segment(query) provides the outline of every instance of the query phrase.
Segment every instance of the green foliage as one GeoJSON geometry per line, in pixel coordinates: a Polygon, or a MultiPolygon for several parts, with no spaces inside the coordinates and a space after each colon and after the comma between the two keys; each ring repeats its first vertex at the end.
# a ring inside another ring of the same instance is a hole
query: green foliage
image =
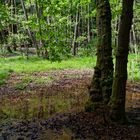
{"type": "Polygon", "coordinates": [[[7,5],[3,5],[0,1],[0,31],[5,28],[5,26],[9,25],[8,24],[9,18],[9,13],[7,5]]]}
{"type": "Polygon", "coordinates": [[[23,45],[27,45],[28,44],[28,40],[29,40],[28,36],[22,33],[17,33],[19,34],[9,34],[8,38],[7,39],[7,44],[8,42],[7,46],[8,45],[14,46],[15,45],[19,47],[23,45]]]}
{"type": "Polygon", "coordinates": [[[78,49],[78,56],[80,56],[84,57],[84,56],[88,57],[89,56],[94,57],[96,54],[96,50],[97,38],[93,38],[95,39],[91,39],[91,41],[87,44],[89,45],[85,46],[84,45],[78,49]]]}
{"type": "Polygon", "coordinates": [[[129,55],[128,70],[128,76],[129,80],[133,81],[132,82],[140,80],[140,70],[139,72],[140,68],[140,55],[138,54],[132,54],[130,55],[129,55]]]}
{"type": "Polygon", "coordinates": [[[5,44],[0,44],[0,56],[6,55],[7,53],[7,51],[5,49],[5,44]]]}
{"type": "MultiPolygon", "coordinates": [[[[72,1],[64,0],[53,0],[49,1],[41,0],[24,0],[26,15],[20,1],[16,1],[16,6],[12,4],[8,4],[0,3],[0,31],[2,32],[3,36],[1,40],[1,53],[5,53],[4,47],[6,50],[8,45],[14,53],[13,46],[20,48],[21,46],[25,45],[26,55],[28,55],[28,48],[27,44],[31,44],[32,47],[36,47],[36,52],[40,52],[40,56],[42,54],[44,58],[47,58],[52,61],[60,61],[69,58],[72,54],[73,44],[76,43],[76,47],[78,56],[91,56],[95,54],[96,49],[96,42],[97,38],[96,31],[97,33],[96,24],[96,5],[95,1],[87,0],[80,0],[82,1],[76,0],[72,1]],[[41,52],[45,50],[48,52],[47,56],[41,52]],[[91,39],[89,42],[88,38],[89,34],[91,39]],[[78,12],[78,17],[76,16],[78,12]],[[25,18],[27,15],[27,19],[25,18]],[[4,32],[7,31],[7,33],[4,32]]],[[[110,1],[112,13],[112,29],[113,39],[112,38],[113,45],[113,49],[116,44],[118,32],[117,25],[119,25],[119,21],[121,9],[121,1],[115,0],[110,1]]],[[[134,7],[134,26],[135,36],[139,39],[139,14],[140,12],[139,7],[139,3],[140,2],[136,1],[134,7]]]]}
{"type": "Polygon", "coordinates": [[[3,70],[0,70],[0,86],[4,84],[9,75],[12,71],[13,70],[8,69],[10,70],[5,69],[1,69],[3,70]]]}
{"type": "MultiPolygon", "coordinates": [[[[48,1],[42,0],[32,0],[28,1],[28,0],[22,2],[25,4],[25,10],[20,1],[16,1],[16,6],[12,3],[8,5],[1,4],[4,13],[5,17],[2,18],[2,22],[9,20],[4,25],[2,29],[6,29],[8,31],[7,35],[4,35],[4,40],[3,44],[8,45],[11,49],[13,45],[14,46],[19,47],[24,44],[25,46],[30,41],[41,55],[41,51],[45,49],[48,53],[46,57],[52,61],[60,61],[71,56],[73,42],[77,43],[79,48],[84,45],[85,47],[88,43],[84,41],[87,40],[87,29],[86,25],[89,18],[89,26],[91,27],[91,33],[94,27],[90,22],[95,22],[95,14],[90,14],[90,11],[87,11],[88,5],[90,10],[95,12],[95,3],[93,3],[89,0],[80,1],[74,0],[76,1],[59,0],[55,1],[55,0],[48,1]],[[77,25],[77,32],[79,27],[83,29],[76,35],[74,30],[77,25]],[[76,16],[78,10],[79,12],[79,16],[78,18],[79,22],[80,23],[76,22],[76,16]]],[[[28,47],[24,48],[28,50],[28,47]]],[[[12,50],[14,53],[13,49],[12,50]]]]}

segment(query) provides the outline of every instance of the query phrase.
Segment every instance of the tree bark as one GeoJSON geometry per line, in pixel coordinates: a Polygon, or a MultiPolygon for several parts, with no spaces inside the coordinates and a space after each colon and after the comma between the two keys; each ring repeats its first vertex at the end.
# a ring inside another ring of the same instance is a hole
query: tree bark
{"type": "Polygon", "coordinates": [[[90,89],[89,90],[90,96],[89,100],[86,105],[86,111],[91,111],[95,110],[101,106],[103,102],[103,104],[107,104],[110,98],[110,97],[112,90],[113,72],[112,52],[111,43],[111,36],[112,38],[111,31],[111,14],[110,5],[108,0],[98,0],[96,1],[97,11],[97,33],[98,37],[97,52],[97,59],[96,66],[94,70],[94,75],[92,80],[90,89]]]}
{"type": "Polygon", "coordinates": [[[78,5],[77,7],[75,21],[74,32],[73,45],[72,44],[73,50],[73,55],[76,56],[77,52],[77,45],[76,47],[77,43],[76,42],[77,34],[78,20],[78,5]]]}
{"type": "Polygon", "coordinates": [[[124,122],[125,120],[125,100],[126,90],[127,72],[127,67],[129,48],[129,36],[132,22],[133,14],[133,4],[134,0],[123,0],[123,5],[120,24],[119,30],[118,43],[116,58],[115,71],[115,77],[114,77],[112,93],[111,99],[109,104],[111,107],[111,112],[110,116],[112,120],[117,121],[124,122]]]}
{"type": "Polygon", "coordinates": [[[36,10],[36,14],[37,22],[39,26],[39,30],[40,38],[39,40],[40,44],[39,45],[41,49],[43,46],[44,46],[42,36],[42,32],[41,21],[40,23],[42,16],[43,18],[42,12],[41,14],[39,13],[40,5],[41,1],[39,1],[35,0],[36,10]]]}
{"type": "Polygon", "coordinates": [[[87,28],[87,34],[88,36],[87,35],[88,42],[89,44],[90,40],[90,15],[89,17],[90,9],[90,4],[88,2],[88,20],[87,25],[88,23],[87,28]]]}
{"type": "MultiPolygon", "coordinates": [[[[33,36],[31,31],[29,27],[28,26],[27,31],[28,33],[30,38],[31,38],[33,44],[36,48],[38,57],[40,54],[39,49],[37,44],[36,41],[35,37],[33,36]]],[[[24,1],[22,0],[20,0],[23,11],[24,12],[25,20],[28,21],[28,17],[25,7],[24,1]]]]}

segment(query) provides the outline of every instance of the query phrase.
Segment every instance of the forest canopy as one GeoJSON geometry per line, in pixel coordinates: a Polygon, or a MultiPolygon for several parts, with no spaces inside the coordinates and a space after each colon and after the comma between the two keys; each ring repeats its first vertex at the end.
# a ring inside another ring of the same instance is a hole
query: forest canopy
{"type": "MultiPolygon", "coordinates": [[[[1,40],[0,45],[1,53],[7,53],[5,52],[14,53],[20,53],[25,55],[36,54],[45,58],[52,60],[61,60],[72,55],[85,56],[91,56],[95,54],[96,47],[97,41],[96,16],[96,2],[88,0],[62,0],[52,0],[48,1],[44,0],[6,0],[2,0],[0,4],[0,17],[0,36],[1,40]]],[[[139,1],[135,1],[134,8],[134,15],[133,24],[131,32],[131,53],[138,53],[139,35],[140,34],[139,27],[139,16],[140,11],[138,7],[140,6],[139,1]]],[[[118,28],[120,19],[121,7],[121,1],[117,0],[111,0],[110,2],[112,13],[112,28],[113,42],[112,47],[116,49],[117,42],[118,28]]]]}

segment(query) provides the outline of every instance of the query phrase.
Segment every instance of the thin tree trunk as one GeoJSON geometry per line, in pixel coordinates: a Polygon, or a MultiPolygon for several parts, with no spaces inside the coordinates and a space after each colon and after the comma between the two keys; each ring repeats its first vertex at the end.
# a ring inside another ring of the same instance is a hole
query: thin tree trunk
{"type": "MultiPolygon", "coordinates": [[[[31,32],[30,28],[27,28],[28,33],[30,38],[31,38],[32,42],[36,48],[37,50],[37,54],[39,57],[39,49],[35,39],[31,32]]],[[[22,0],[20,0],[24,14],[26,22],[27,20],[28,22],[28,17],[25,7],[24,1],[22,0]]]]}
{"type": "Polygon", "coordinates": [[[109,104],[111,107],[111,112],[110,116],[112,120],[117,121],[124,122],[125,120],[125,101],[126,89],[127,73],[128,51],[129,53],[129,36],[132,22],[133,14],[133,4],[134,0],[123,0],[123,5],[120,24],[119,30],[118,43],[116,58],[115,71],[115,77],[114,77],[112,93],[111,99],[109,104]]]}
{"type": "MultiPolygon", "coordinates": [[[[88,36],[88,42],[90,42],[90,19],[89,14],[88,16],[88,24],[87,28],[88,36]]],[[[88,14],[90,13],[90,4],[88,4],[88,14]]]]}
{"type": "Polygon", "coordinates": [[[73,46],[72,44],[73,48],[73,55],[75,56],[77,52],[76,51],[77,47],[76,49],[76,41],[77,33],[78,19],[78,7],[77,5],[76,18],[74,29],[74,33],[73,46]]]}
{"type": "MultiPolygon", "coordinates": [[[[17,11],[16,0],[13,0],[13,9],[14,7],[13,12],[13,17],[15,17],[16,19],[17,11]]],[[[17,32],[17,24],[13,24],[12,26],[13,30],[13,34],[16,34],[17,32]]],[[[14,42],[13,48],[15,52],[17,49],[17,44],[14,42]]]]}
{"type": "MultiPolygon", "coordinates": [[[[132,26],[132,31],[133,41],[131,42],[133,45],[134,49],[134,53],[137,54],[138,54],[137,44],[136,40],[136,36],[134,24],[132,26]]],[[[135,23],[134,20],[133,18],[133,23],[135,23]]]]}
{"type": "Polygon", "coordinates": [[[40,45],[40,49],[43,45],[42,32],[41,23],[40,22],[41,18],[40,20],[39,7],[40,9],[39,4],[40,0],[39,2],[36,0],[35,2],[36,8],[37,22],[39,24],[39,28],[40,40],[39,39],[40,45]]]}

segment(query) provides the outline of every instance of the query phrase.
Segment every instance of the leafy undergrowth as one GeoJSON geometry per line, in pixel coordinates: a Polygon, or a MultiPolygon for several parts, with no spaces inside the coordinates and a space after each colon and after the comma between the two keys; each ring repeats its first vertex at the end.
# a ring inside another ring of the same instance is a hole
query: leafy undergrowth
{"type": "Polygon", "coordinates": [[[31,74],[27,73],[12,73],[9,78],[4,85],[0,87],[0,117],[1,119],[0,132],[3,138],[6,137],[10,140],[22,139],[27,140],[31,139],[44,140],[78,140],[82,139],[101,140],[107,140],[111,139],[118,140],[136,140],[140,139],[139,130],[140,124],[138,123],[140,119],[139,117],[140,113],[139,106],[140,108],[140,88],[139,83],[128,83],[127,88],[127,103],[126,101],[128,116],[132,119],[132,123],[128,125],[123,125],[109,124],[106,117],[104,117],[108,115],[106,110],[102,111],[98,113],[84,113],[84,105],[88,98],[88,87],[92,78],[93,70],[89,69],[83,70],[57,70],[45,72],[35,72],[31,74]],[[134,126],[134,122],[136,123],[134,126]]]}

